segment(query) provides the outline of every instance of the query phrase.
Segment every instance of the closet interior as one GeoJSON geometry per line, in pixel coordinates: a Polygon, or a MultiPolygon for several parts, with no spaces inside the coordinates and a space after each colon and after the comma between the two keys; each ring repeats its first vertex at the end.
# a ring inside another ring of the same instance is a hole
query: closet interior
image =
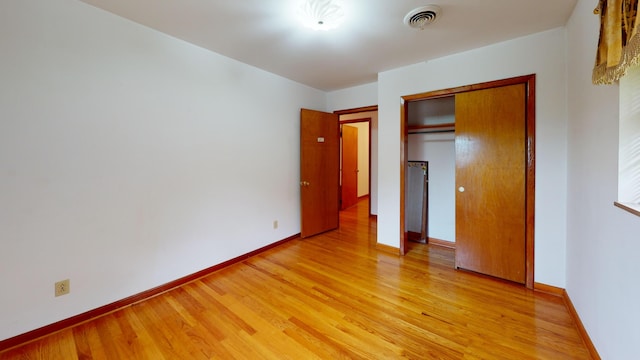
{"type": "Polygon", "coordinates": [[[407,118],[408,146],[408,160],[406,166],[407,181],[406,188],[405,217],[405,227],[409,241],[425,243],[432,239],[454,243],[455,237],[455,95],[410,102],[408,106],[407,118]]]}

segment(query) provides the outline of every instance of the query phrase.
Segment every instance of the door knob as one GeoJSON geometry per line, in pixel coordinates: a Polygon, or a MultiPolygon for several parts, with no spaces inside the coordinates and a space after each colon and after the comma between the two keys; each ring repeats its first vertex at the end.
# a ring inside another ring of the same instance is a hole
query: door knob
{"type": "Polygon", "coordinates": [[[461,186],[458,188],[458,191],[462,193],[463,192],[465,191],[465,188],[461,186]]]}
{"type": "Polygon", "coordinates": [[[302,186],[309,186],[310,184],[310,183],[305,181],[301,181],[300,184],[302,186]]]}

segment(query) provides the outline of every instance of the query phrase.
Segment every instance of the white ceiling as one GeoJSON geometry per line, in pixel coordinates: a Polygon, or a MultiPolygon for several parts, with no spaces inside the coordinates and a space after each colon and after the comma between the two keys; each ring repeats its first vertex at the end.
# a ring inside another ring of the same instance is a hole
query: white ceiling
{"type": "Polygon", "coordinates": [[[577,0],[344,0],[346,19],[340,28],[329,31],[315,31],[302,27],[293,16],[301,0],[81,0],[87,3],[212,51],[321,90],[329,91],[376,81],[379,72],[424,61],[565,25],[577,0]],[[413,8],[435,3],[443,9],[437,21],[421,31],[403,25],[403,17],[413,8]]]}

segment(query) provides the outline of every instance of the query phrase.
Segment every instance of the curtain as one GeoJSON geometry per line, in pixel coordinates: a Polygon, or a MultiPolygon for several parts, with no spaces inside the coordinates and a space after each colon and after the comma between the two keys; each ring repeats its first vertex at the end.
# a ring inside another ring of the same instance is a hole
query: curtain
{"type": "Polygon", "coordinates": [[[637,65],[640,61],[640,43],[639,26],[640,20],[637,16],[638,0],[599,0],[598,6],[593,13],[600,16],[600,35],[596,57],[596,62],[593,72],[592,80],[594,84],[610,84],[614,83],[624,76],[628,68],[637,65]]]}

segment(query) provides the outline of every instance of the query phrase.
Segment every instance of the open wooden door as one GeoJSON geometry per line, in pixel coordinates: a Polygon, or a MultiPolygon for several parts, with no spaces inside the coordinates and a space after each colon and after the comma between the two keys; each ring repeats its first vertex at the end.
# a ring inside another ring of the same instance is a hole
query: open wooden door
{"type": "Polygon", "coordinates": [[[348,208],[356,204],[358,199],[357,191],[358,175],[358,128],[353,126],[346,125],[342,125],[342,165],[341,208],[344,209],[348,208]]]}
{"type": "Polygon", "coordinates": [[[526,187],[527,159],[526,84],[518,84],[456,94],[456,126],[456,267],[473,271],[525,284],[526,241],[526,187]]]}
{"type": "Polygon", "coordinates": [[[301,194],[301,237],[309,237],[330,230],[336,229],[339,224],[339,116],[334,114],[305,109],[301,109],[300,121],[301,141],[301,172],[300,176],[301,194]]]}

